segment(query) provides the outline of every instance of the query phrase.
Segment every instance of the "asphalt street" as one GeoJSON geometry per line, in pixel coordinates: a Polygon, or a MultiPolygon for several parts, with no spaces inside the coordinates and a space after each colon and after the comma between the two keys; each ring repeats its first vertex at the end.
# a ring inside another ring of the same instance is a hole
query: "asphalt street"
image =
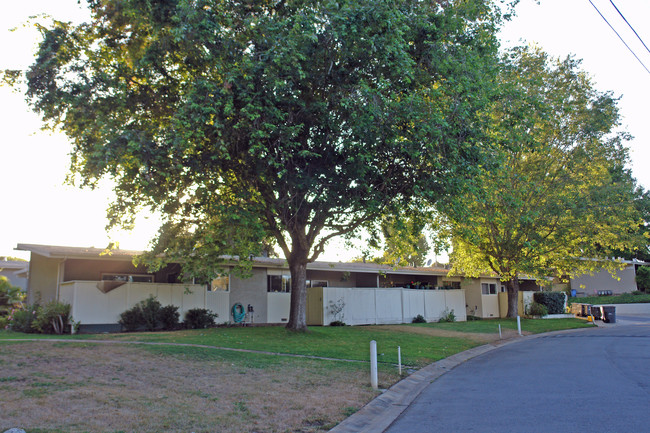
{"type": "Polygon", "coordinates": [[[611,432],[631,432],[650,431],[650,318],[619,317],[616,325],[540,337],[505,346],[464,362],[429,385],[391,425],[385,433],[470,432],[573,432],[588,431],[611,432]]]}

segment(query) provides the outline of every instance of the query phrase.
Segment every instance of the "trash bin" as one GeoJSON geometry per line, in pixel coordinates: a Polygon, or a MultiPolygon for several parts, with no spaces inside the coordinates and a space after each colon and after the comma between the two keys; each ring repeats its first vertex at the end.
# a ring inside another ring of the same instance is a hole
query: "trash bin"
{"type": "Polygon", "coordinates": [[[577,293],[576,289],[571,289],[571,297],[576,297],[577,293]]]}
{"type": "Polygon", "coordinates": [[[602,320],[602,311],[600,306],[591,306],[591,315],[593,316],[594,320],[602,320]]]}
{"type": "Polygon", "coordinates": [[[616,321],[615,310],[615,306],[603,306],[601,307],[602,313],[602,320],[606,323],[615,323],[616,321]]]}

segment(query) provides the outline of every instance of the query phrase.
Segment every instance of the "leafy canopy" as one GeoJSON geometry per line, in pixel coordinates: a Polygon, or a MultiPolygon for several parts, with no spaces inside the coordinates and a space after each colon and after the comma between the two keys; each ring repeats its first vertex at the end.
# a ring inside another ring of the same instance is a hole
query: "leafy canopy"
{"type": "Polygon", "coordinates": [[[453,246],[452,261],[454,270],[472,276],[493,271],[508,283],[509,293],[515,300],[510,306],[509,316],[516,315],[516,295],[519,276],[525,275],[543,280],[547,277],[580,274],[604,267],[611,269],[619,265],[609,260],[613,251],[635,244],[638,215],[633,205],[634,181],[627,170],[628,156],[623,143],[628,135],[614,130],[619,126],[619,116],[615,99],[608,93],[597,92],[575,59],[553,60],[536,48],[519,48],[510,52],[504,60],[500,80],[504,95],[489,110],[491,140],[497,144],[499,165],[483,167],[479,182],[472,192],[453,198],[447,209],[450,217],[453,246]]]}
{"type": "Polygon", "coordinates": [[[44,29],[36,61],[27,74],[29,99],[50,127],[62,129],[73,142],[72,178],[89,187],[105,176],[114,179],[117,200],[109,210],[110,224],[130,225],[140,208],[159,209],[167,220],[152,250],[169,258],[185,257],[189,270],[214,273],[222,254],[245,258],[258,253],[264,241],[275,241],[289,262],[292,274],[292,316],[304,316],[297,303],[304,302],[304,266],[318,257],[331,237],[355,235],[359,230],[417,199],[430,202],[461,189],[481,161],[480,119],[476,115],[489,99],[497,44],[495,34],[500,18],[489,0],[402,1],[374,0],[260,0],[254,1],[170,0],[153,2],[142,0],[90,0],[93,21],[77,26],[59,22],[44,29]]]}

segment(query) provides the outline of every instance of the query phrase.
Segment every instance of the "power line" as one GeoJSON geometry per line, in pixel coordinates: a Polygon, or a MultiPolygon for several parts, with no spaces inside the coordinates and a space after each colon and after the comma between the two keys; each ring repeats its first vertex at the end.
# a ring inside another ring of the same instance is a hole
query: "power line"
{"type": "Polygon", "coordinates": [[[624,40],[620,35],[603,15],[600,11],[592,1],[593,0],[589,0],[590,4],[593,6],[601,17],[608,25],[626,47],[643,67],[650,75],[650,71],[644,64],[641,60],[634,52],[624,40]]]}
{"type": "Polygon", "coordinates": [[[634,33],[649,53],[650,53],[650,49],[648,47],[633,27],[627,20],[612,0],[609,1],[616,10],[621,17],[626,23],[634,33]]]}

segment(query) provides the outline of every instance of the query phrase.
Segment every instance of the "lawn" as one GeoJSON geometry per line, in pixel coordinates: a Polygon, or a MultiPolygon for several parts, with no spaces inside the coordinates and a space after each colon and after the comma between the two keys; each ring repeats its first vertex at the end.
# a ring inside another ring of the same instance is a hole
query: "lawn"
{"type": "Polygon", "coordinates": [[[569,298],[568,303],[580,303],[596,305],[609,304],[619,304],[642,303],[650,303],[650,293],[635,292],[633,293],[629,293],[613,296],[605,296],[575,297],[569,298]]]}
{"type": "MultiPolygon", "coordinates": [[[[325,432],[378,395],[369,385],[368,353],[370,340],[377,340],[380,357],[379,379],[381,388],[387,388],[400,379],[393,364],[397,362],[397,346],[401,347],[403,362],[415,368],[480,344],[498,340],[498,323],[505,337],[516,337],[516,321],[505,319],[454,323],[342,327],[316,327],[305,333],[291,333],[281,327],[221,328],[172,332],[54,336],[0,332],[0,344],[0,431],[19,426],[33,432],[205,431],[234,432],[325,432]],[[340,361],[277,355],[278,353],[340,359],[340,361]],[[23,338],[77,340],[85,341],[17,341],[23,338]],[[220,348],[249,350],[254,352],[226,350],[220,348]],[[126,342],[143,342],[156,344],[130,344],[126,342]]],[[[594,325],[576,319],[563,320],[522,320],[523,332],[530,333],[594,325]]]]}

